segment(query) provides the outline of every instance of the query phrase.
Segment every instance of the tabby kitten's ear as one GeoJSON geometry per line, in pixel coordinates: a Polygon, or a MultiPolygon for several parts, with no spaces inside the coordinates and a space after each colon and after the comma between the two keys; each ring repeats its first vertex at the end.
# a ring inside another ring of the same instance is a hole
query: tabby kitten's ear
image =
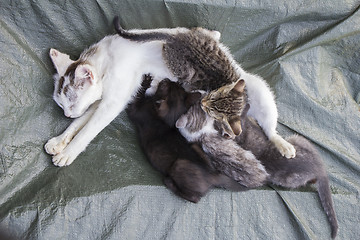
{"type": "Polygon", "coordinates": [[[250,104],[246,104],[241,114],[241,116],[242,118],[246,116],[250,108],[250,104]]]}
{"type": "Polygon", "coordinates": [[[229,121],[230,126],[233,132],[236,136],[240,135],[242,131],[241,124],[241,120],[240,116],[234,116],[230,118],[229,121]]]}
{"type": "Polygon", "coordinates": [[[49,55],[55,67],[57,72],[60,76],[64,76],[65,73],[69,65],[71,65],[74,61],[70,59],[69,55],[62,53],[55,49],[50,49],[49,55]]]}
{"type": "Polygon", "coordinates": [[[87,64],[82,64],[77,67],[75,71],[75,88],[80,88],[84,86],[86,84],[91,84],[91,85],[95,83],[95,79],[94,72],[91,66],[87,64]]]}
{"type": "Polygon", "coordinates": [[[193,105],[200,100],[201,96],[202,96],[201,93],[197,92],[192,92],[194,93],[191,93],[186,97],[185,104],[186,107],[189,108],[193,105]]]}
{"type": "Polygon", "coordinates": [[[238,80],[236,84],[234,86],[232,90],[236,91],[237,92],[241,93],[244,91],[245,85],[245,81],[243,79],[239,79],[241,80],[238,80]]]}

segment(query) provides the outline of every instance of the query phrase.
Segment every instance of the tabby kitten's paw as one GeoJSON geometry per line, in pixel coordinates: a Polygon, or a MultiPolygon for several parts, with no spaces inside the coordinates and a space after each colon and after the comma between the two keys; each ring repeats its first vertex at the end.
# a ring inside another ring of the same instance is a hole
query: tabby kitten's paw
{"type": "Polygon", "coordinates": [[[52,161],[55,166],[57,166],[61,167],[70,165],[75,159],[77,157],[74,157],[66,153],[66,151],[64,151],[60,153],[54,156],[53,155],[52,161]]]}
{"type": "Polygon", "coordinates": [[[273,142],[276,147],[282,156],[283,156],[289,159],[292,158],[294,158],[296,155],[296,151],[293,145],[288,142],[279,135],[275,135],[269,139],[271,140],[269,141],[273,142]]]}
{"type": "Polygon", "coordinates": [[[55,137],[51,139],[45,144],[45,147],[44,147],[47,153],[51,155],[56,155],[60,153],[67,145],[67,142],[60,137],[55,137]]]}

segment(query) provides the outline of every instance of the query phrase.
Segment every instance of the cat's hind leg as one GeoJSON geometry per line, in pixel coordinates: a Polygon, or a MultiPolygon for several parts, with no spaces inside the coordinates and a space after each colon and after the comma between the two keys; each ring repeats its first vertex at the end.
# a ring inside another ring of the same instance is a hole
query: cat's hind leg
{"type": "Polygon", "coordinates": [[[241,75],[244,80],[245,80],[249,103],[251,107],[248,114],[256,119],[258,123],[261,127],[268,138],[276,147],[281,154],[287,158],[294,158],[296,155],[296,151],[293,145],[288,142],[282,137],[278,134],[276,130],[278,114],[276,105],[275,100],[270,88],[262,78],[258,76],[244,72],[241,75]]]}

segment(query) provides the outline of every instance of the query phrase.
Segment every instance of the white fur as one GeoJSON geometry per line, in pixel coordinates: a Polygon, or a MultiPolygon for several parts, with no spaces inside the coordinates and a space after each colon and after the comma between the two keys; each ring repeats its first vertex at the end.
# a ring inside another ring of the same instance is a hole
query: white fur
{"type": "Polygon", "coordinates": [[[186,126],[187,124],[187,118],[185,113],[184,115],[179,118],[176,123],[176,127],[180,130],[179,131],[184,137],[188,142],[198,142],[203,135],[206,135],[217,134],[217,132],[214,127],[214,119],[209,117],[207,118],[206,119],[200,131],[194,132],[190,132],[186,126]]]}
{"type": "Polygon", "coordinates": [[[61,76],[63,76],[69,65],[74,62],[74,61],[70,59],[69,55],[64,54],[54,49],[50,49],[50,56],[53,62],[58,74],[61,76]]]}
{"type": "MultiPolygon", "coordinates": [[[[45,150],[53,156],[53,163],[58,166],[65,166],[71,164],[79,154],[83,151],[93,138],[115,118],[126,106],[132,99],[134,95],[140,86],[143,74],[151,73],[155,79],[159,79],[168,78],[174,80],[174,78],[166,66],[162,58],[162,43],[157,41],[145,43],[137,43],[128,41],[115,35],[106,37],[95,45],[99,48],[94,55],[87,59],[87,63],[93,66],[97,79],[92,87],[97,86],[101,91],[101,98],[95,107],[91,107],[83,116],[84,111],[75,113],[82,115],[71,124],[60,136],[50,139],[45,146],[45,150]]],[[[56,69],[67,69],[67,67],[59,66],[55,64],[61,64],[65,61],[58,61],[57,56],[66,59],[60,52],[54,53],[56,50],[52,49],[50,53],[56,69]]],[[[88,93],[83,95],[80,102],[90,105],[99,99],[97,94],[88,93]]],[[[73,116],[72,113],[68,113],[70,106],[64,106],[65,100],[66,99],[62,99],[64,102],[57,102],[63,108],[66,115],[73,116]]]]}

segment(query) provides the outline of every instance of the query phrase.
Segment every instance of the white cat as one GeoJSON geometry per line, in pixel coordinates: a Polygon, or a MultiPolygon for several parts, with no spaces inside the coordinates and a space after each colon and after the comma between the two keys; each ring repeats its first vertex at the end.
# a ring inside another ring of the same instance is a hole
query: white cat
{"type": "MultiPolygon", "coordinates": [[[[53,155],[53,163],[57,166],[66,166],[72,163],[98,133],[104,129],[126,106],[133,98],[140,86],[144,74],[150,73],[154,79],[148,93],[154,92],[160,79],[168,78],[173,81],[177,81],[167,67],[162,57],[163,41],[135,42],[122,38],[116,35],[106,37],[83,52],[77,61],[70,60],[69,56],[54,49],[50,49],[50,56],[57,71],[54,76],[55,84],[53,97],[56,102],[64,111],[65,117],[76,118],[62,134],[49,140],[45,145],[45,149],[48,154],[53,155]]],[[[250,103],[252,107],[249,114],[257,120],[270,140],[274,142],[282,154],[288,157],[295,157],[295,148],[276,133],[277,111],[273,95],[264,80],[257,76],[247,73],[238,66],[241,76],[245,79],[250,103]]],[[[153,31],[173,34],[190,30],[185,28],[175,28],[171,29],[133,30],[129,32],[140,33],[153,31]]],[[[218,41],[221,33],[214,31],[208,31],[210,36],[218,41]]]]}

